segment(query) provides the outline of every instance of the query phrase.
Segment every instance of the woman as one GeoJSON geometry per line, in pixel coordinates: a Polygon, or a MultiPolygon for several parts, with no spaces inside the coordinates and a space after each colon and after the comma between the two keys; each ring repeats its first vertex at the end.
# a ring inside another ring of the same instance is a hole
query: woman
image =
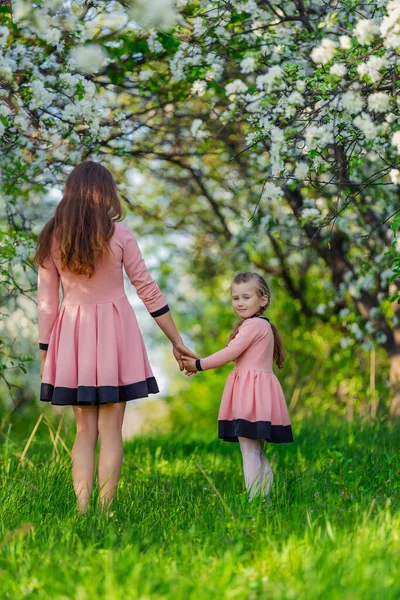
{"type": "Polygon", "coordinates": [[[172,344],[172,351],[182,371],[182,355],[197,356],[186,348],[177,330],[167,304],[159,288],[148,272],[135,238],[126,226],[120,222],[123,212],[114,181],[109,171],[98,163],[87,161],[76,167],[67,178],[63,199],[39,236],[36,259],[39,266],[38,298],[39,343],[41,351],[41,400],[57,405],[72,405],[78,430],[72,452],[72,474],[79,512],[86,512],[92,490],[95,467],[95,451],[98,435],[101,439],[98,472],[101,505],[107,508],[114,497],[120,476],[123,455],[122,426],[126,401],[147,396],[159,391],[150,367],[142,337],[132,308],[124,292],[122,265],[148,310],[172,344]],[[59,308],[59,285],[61,279],[63,294],[62,302],[59,308]]]}

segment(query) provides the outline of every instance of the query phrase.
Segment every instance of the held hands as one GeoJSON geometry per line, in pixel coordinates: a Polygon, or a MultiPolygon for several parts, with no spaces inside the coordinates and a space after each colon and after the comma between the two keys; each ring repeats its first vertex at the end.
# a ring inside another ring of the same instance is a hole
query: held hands
{"type": "Polygon", "coordinates": [[[183,359],[182,361],[184,355],[186,359],[187,358],[192,359],[194,363],[199,356],[194,353],[185,346],[183,342],[179,342],[181,343],[173,344],[173,352],[174,356],[178,363],[181,372],[184,368],[183,359]]]}
{"type": "Polygon", "coordinates": [[[186,368],[186,375],[189,376],[193,375],[193,374],[197,373],[196,365],[195,363],[195,359],[189,356],[183,356],[181,357],[185,370],[186,368]]]}

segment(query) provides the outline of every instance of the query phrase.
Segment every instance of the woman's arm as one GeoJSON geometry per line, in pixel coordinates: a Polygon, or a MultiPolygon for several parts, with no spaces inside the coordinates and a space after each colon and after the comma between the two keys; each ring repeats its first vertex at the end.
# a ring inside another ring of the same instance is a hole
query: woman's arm
{"type": "Polygon", "coordinates": [[[168,312],[169,308],[165,299],[159,287],[150,274],[147,268],[138,244],[134,236],[126,226],[123,226],[123,262],[125,270],[132,284],[136,289],[138,295],[145,305],[148,311],[152,317],[157,317],[168,312]]]}
{"type": "Polygon", "coordinates": [[[43,267],[39,265],[38,276],[38,316],[39,338],[39,346],[42,351],[47,351],[51,333],[58,313],[59,305],[59,283],[60,279],[57,269],[51,256],[48,256],[43,263],[43,267]]]}
{"type": "Polygon", "coordinates": [[[194,359],[199,357],[185,346],[175,324],[172,316],[170,312],[168,312],[158,317],[154,317],[157,324],[171,342],[173,346],[173,353],[181,371],[184,369],[181,357],[185,355],[194,359]]]}
{"type": "Polygon", "coordinates": [[[123,252],[123,263],[128,276],[131,282],[135,287],[139,296],[144,303],[151,316],[154,318],[157,324],[171,342],[173,346],[173,353],[181,371],[183,370],[183,365],[181,357],[184,354],[197,359],[197,355],[193,353],[185,346],[169,311],[169,308],[163,295],[157,284],[152,278],[146,266],[137,242],[132,233],[125,226],[125,232],[123,252]]]}

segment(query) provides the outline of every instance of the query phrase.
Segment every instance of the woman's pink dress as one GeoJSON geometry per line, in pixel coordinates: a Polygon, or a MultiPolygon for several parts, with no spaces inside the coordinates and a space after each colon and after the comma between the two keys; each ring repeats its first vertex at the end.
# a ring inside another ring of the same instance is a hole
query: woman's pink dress
{"type": "Polygon", "coordinates": [[[264,317],[252,317],[244,321],[235,337],[226,348],[208,357],[196,361],[199,370],[206,370],[224,365],[232,361],[236,363],[233,370],[229,375],[224,390],[218,418],[219,437],[227,441],[237,442],[239,437],[254,439],[264,439],[269,442],[278,443],[293,442],[293,437],[286,402],[280,383],[273,371],[274,335],[268,319],[264,317]]]}
{"type": "Polygon", "coordinates": [[[148,360],[144,344],[134,312],[124,291],[122,265],[151,316],[156,317],[168,312],[169,308],[159,288],[148,272],[135,237],[123,223],[116,222],[114,233],[110,241],[111,254],[99,264],[92,278],[62,270],[55,248],[39,270],[38,293],[39,344],[41,349],[48,349],[42,380],[40,399],[56,405],[94,405],[126,401],[144,397],[159,391],[148,360]],[[61,279],[63,296],[59,307],[59,285],[61,279]]]}

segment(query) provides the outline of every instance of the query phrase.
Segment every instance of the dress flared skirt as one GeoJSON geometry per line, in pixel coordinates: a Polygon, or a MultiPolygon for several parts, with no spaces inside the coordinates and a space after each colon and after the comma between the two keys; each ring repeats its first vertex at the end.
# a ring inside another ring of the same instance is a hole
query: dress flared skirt
{"type": "Polygon", "coordinates": [[[126,296],[122,296],[114,301],[101,304],[72,304],[62,305],[51,334],[44,370],[41,387],[40,399],[55,405],[95,405],[120,402],[146,397],[159,391],[158,386],[151,369],[144,344],[134,312],[126,296]]]}
{"type": "Polygon", "coordinates": [[[278,379],[273,373],[249,369],[235,369],[229,374],[224,390],[218,418],[218,436],[225,441],[238,442],[238,436],[252,439],[262,439],[272,443],[287,443],[293,441],[293,435],[284,395],[278,379]]]}

